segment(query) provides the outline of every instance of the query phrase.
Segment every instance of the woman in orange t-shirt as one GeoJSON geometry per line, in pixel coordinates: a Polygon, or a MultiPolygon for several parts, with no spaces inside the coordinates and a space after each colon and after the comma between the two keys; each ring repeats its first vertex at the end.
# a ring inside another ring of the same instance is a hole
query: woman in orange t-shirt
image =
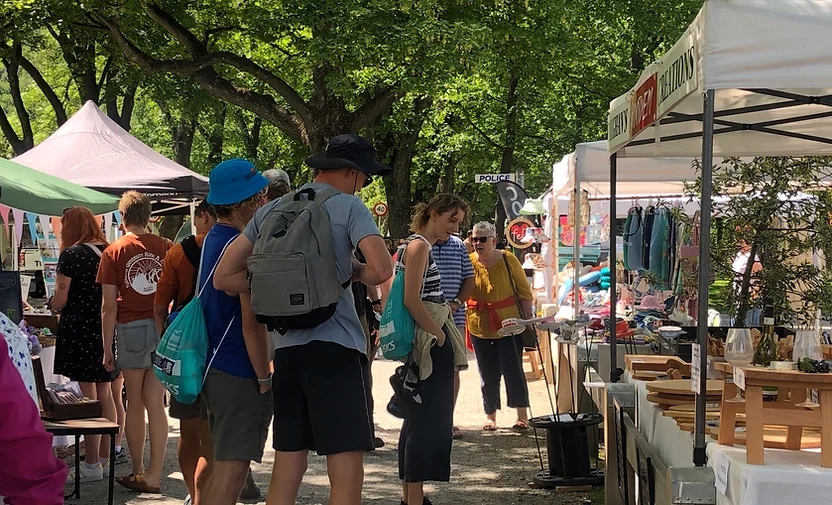
{"type": "Polygon", "coordinates": [[[532,318],[532,293],[519,260],[510,252],[496,249],[496,230],[493,224],[481,221],[474,226],[471,240],[476,251],[471,255],[475,276],[475,287],[467,304],[467,323],[482,381],[483,404],[487,419],[483,427],[485,431],[496,431],[496,411],[501,408],[500,389],[501,378],[505,380],[508,406],[517,410],[517,419],[513,428],[521,432],[528,429],[529,394],[522,365],[523,345],[521,335],[502,337],[496,332],[501,328],[502,321],[508,318],[532,318]],[[518,311],[518,298],[524,314],[518,311]],[[513,284],[517,291],[515,296],[513,284]]]}

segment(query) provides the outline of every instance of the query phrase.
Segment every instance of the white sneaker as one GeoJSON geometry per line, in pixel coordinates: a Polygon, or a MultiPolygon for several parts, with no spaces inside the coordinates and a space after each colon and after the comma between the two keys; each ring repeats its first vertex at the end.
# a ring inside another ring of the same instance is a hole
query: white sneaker
{"type": "MultiPolygon", "coordinates": [[[[103,480],[104,476],[104,471],[102,466],[99,462],[92,468],[88,468],[86,464],[82,462],[79,467],[80,473],[80,482],[84,483],[89,482],[94,482],[103,480]]],[[[66,482],[68,484],[74,484],[75,480],[75,472],[73,470],[69,472],[66,482]]]]}
{"type": "Polygon", "coordinates": [[[192,505],[191,496],[189,495],[188,494],[185,500],[183,505],[192,505]]]}

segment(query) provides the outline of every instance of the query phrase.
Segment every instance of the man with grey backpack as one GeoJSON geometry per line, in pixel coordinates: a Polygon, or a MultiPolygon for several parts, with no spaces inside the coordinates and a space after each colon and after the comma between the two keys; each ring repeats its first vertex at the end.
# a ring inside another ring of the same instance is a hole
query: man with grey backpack
{"type": "Polygon", "coordinates": [[[314,171],[314,181],[259,209],[241,236],[230,245],[215,272],[214,285],[218,290],[236,293],[251,293],[252,307],[259,321],[280,334],[274,358],[274,412],[273,439],[276,452],[267,505],[294,505],[311,449],[326,457],[331,489],[330,504],[360,505],[363,482],[363,458],[366,451],[374,449],[374,431],[370,409],[370,379],[365,335],[357,314],[350,284],[356,280],[370,286],[380,285],[392,276],[392,260],[369,210],[354,194],[371,181],[371,177],[391,173],[389,168],[377,162],[376,153],[369,141],[357,135],[348,134],[332,137],[323,156],[312,156],[305,161],[314,171]],[[353,259],[357,248],[366,259],[366,264],[353,259]]]}

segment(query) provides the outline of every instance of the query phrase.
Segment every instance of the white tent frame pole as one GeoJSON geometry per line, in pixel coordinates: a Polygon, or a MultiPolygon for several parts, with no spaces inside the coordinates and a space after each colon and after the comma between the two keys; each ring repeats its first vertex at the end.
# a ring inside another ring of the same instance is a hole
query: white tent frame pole
{"type": "Polygon", "coordinates": [[[609,288],[610,298],[610,313],[609,317],[610,339],[610,373],[609,382],[614,383],[618,382],[623,374],[623,370],[618,367],[618,356],[616,327],[617,319],[617,248],[617,190],[616,186],[617,180],[617,153],[610,156],[609,164],[610,168],[610,193],[609,210],[610,220],[609,243],[609,254],[610,282],[609,288]]]}
{"type": "Polygon", "coordinates": [[[575,176],[573,224],[573,287],[573,297],[572,301],[573,305],[573,317],[576,322],[580,314],[580,291],[579,280],[581,275],[580,248],[580,235],[582,218],[581,211],[581,192],[580,175],[576,167],[575,172],[575,176]]]}
{"type": "Polygon", "coordinates": [[[197,232],[195,224],[195,213],[196,205],[195,200],[192,199],[189,204],[191,234],[196,235],[197,232]]]}
{"type": "Polygon", "coordinates": [[[711,231],[714,128],[715,91],[710,89],[705,91],[703,103],[702,160],[700,215],[700,234],[698,284],[697,342],[700,350],[699,355],[700,382],[695,401],[695,426],[693,460],[695,466],[706,466],[705,419],[706,408],[708,357],[706,352],[708,335],[708,311],[711,231]]]}

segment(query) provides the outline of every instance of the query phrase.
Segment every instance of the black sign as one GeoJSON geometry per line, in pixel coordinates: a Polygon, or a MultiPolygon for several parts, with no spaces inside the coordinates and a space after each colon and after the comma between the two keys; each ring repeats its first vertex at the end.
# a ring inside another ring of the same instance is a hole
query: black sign
{"type": "Polygon", "coordinates": [[[512,181],[501,181],[495,184],[501,201],[505,210],[507,219],[510,222],[521,216],[520,211],[528,198],[524,189],[519,185],[512,181]]]}

